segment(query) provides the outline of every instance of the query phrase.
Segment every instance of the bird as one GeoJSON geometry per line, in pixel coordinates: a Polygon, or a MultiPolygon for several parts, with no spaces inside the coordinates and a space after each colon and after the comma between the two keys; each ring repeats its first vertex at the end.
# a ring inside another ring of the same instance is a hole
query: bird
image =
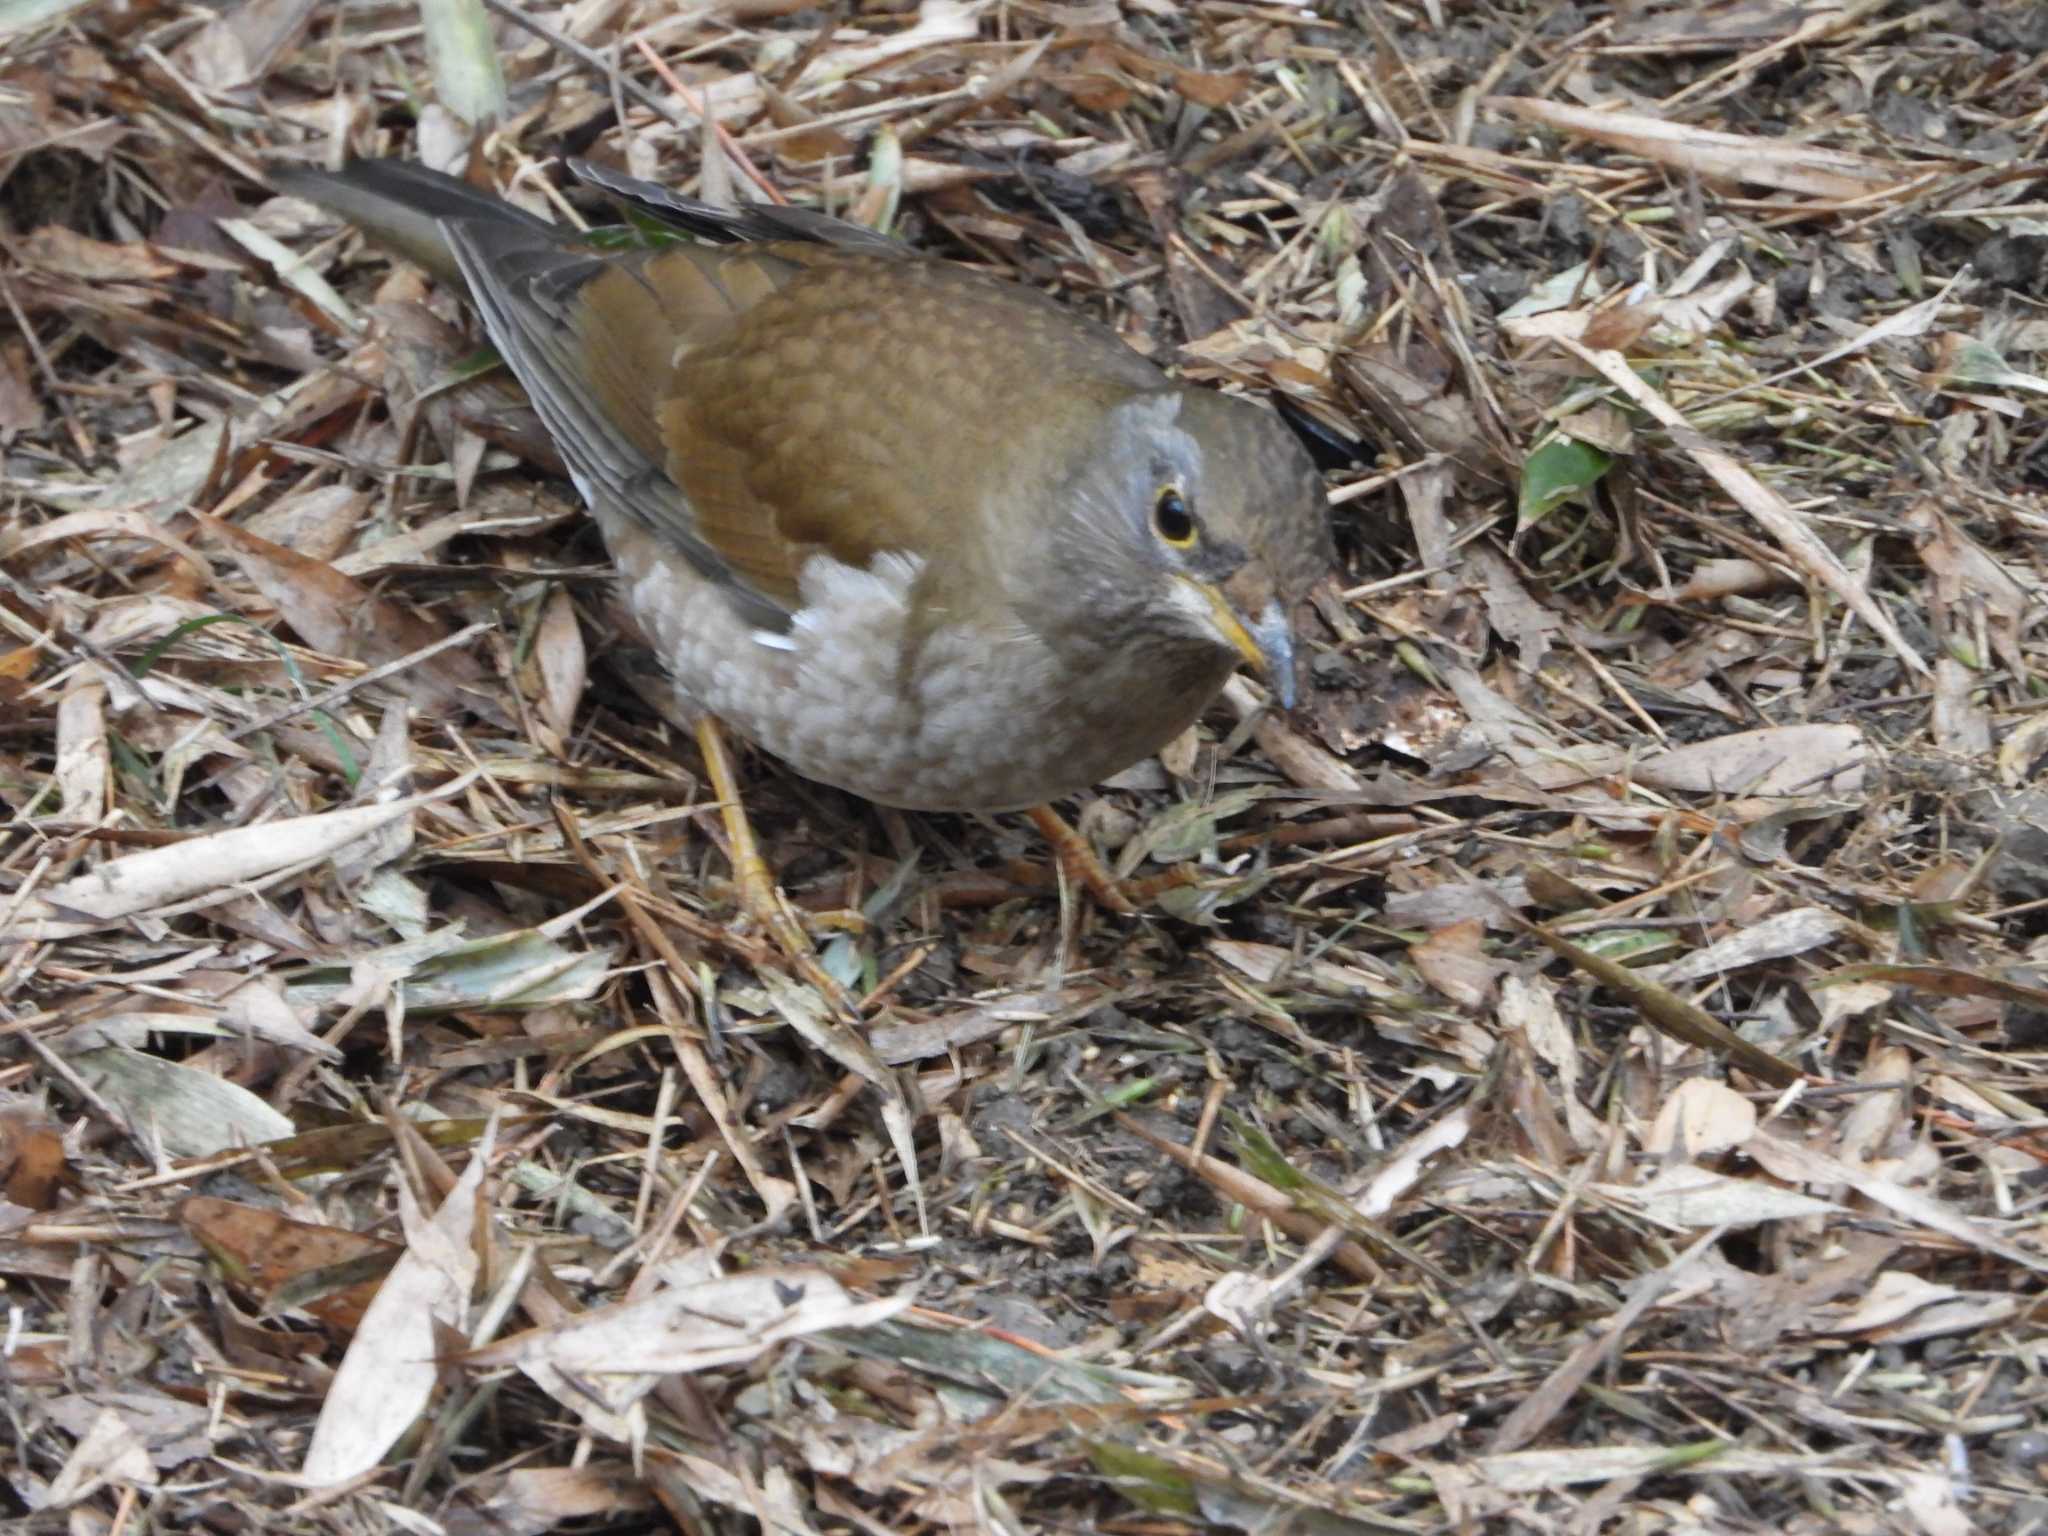
{"type": "Polygon", "coordinates": [[[471,183],[401,159],[362,159],[335,170],[276,167],[279,190],[323,206],[467,293],[497,354],[526,392],[604,537],[625,600],[694,717],[745,903],[790,948],[800,942],[747,826],[721,722],[809,778],[887,806],[923,811],[1027,811],[1060,841],[1050,802],[1089,788],[1156,751],[1192,724],[1240,664],[1262,672],[1284,708],[1295,702],[1294,607],[1333,560],[1321,474],[1290,428],[1269,408],[1174,380],[1103,324],[1042,293],[813,210],[758,202],[723,207],[580,160],[568,169],[622,204],[639,235],[589,234],[544,220],[471,183]]]}

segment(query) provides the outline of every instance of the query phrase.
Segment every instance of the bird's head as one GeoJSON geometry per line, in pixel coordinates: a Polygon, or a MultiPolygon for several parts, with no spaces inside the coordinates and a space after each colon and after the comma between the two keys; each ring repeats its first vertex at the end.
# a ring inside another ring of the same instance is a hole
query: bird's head
{"type": "Polygon", "coordinates": [[[1283,706],[1291,707],[1296,692],[1291,607],[1331,562],[1326,500],[1316,467],[1285,424],[1269,411],[1207,391],[1173,387],[1131,394],[1111,406],[1072,449],[1061,556],[1053,562],[1053,578],[1086,595],[1085,609],[1103,616],[1111,641],[1185,649],[1200,644],[1246,663],[1264,675],[1283,706]]]}

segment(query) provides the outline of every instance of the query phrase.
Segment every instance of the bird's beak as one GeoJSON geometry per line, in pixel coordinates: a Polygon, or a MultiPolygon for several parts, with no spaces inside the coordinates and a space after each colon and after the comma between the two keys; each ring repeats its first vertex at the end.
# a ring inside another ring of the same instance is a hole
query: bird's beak
{"type": "Polygon", "coordinates": [[[1294,649],[1286,610],[1277,597],[1268,597],[1253,617],[1242,615],[1219,586],[1182,577],[1199,593],[1217,630],[1253,669],[1263,674],[1275,692],[1282,708],[1292,709],[1296,701],[1294,649]]]}

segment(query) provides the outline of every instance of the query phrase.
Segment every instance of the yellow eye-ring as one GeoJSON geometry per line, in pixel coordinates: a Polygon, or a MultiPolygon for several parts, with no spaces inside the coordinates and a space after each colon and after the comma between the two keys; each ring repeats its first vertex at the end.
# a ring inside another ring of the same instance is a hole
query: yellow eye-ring
{"type": "Polygon", "coordinates": [[[1198,530],[1195,520],[1178,488],[1170,485],[1161,488],[1156,496],[1153,517],[1155,530],[1160,538],[1170,546],[1180,549],[1191,547],[1196,541],[1198,530]]]}

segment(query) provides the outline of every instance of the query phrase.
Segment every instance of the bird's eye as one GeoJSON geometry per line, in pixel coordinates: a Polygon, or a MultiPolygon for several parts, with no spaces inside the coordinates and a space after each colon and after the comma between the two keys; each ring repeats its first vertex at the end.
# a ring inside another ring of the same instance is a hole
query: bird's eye
{"type": "Polygon", "coordinates": [[[1159,537],[1172,548],[1183,549],[1193,546],[1197,535],[1197,524],[1178,488],[1166,485],[1156,495],[1153,517],[1154,527],[1159,537]]]}

